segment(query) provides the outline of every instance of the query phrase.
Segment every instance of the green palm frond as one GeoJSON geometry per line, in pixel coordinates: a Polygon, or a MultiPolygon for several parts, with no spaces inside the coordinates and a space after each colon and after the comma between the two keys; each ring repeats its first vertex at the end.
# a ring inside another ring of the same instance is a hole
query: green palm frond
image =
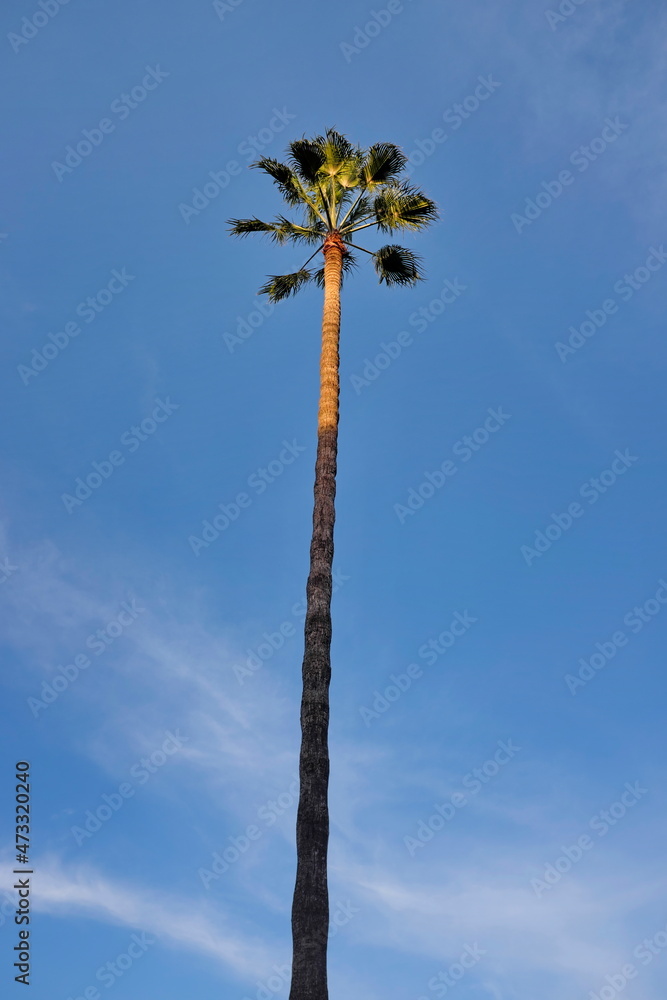
{"type": "Polygon", "coordinates": [[[318,136],[314,141],[304,138],[291,142],[288,147],[290,160],[293,169],[301,181],[309,185],[317,184],[320,169],[325,162],[325,154],[318,136]]]}
{"type": "Polygon", "coordinates": [[[377,185],[396,180],[400,175],[407,162],[407,158],[397,145],[389,143],[377,143],[369,148],[361,171],[362,181],[365,187],[371,189],[377,185]]]}
{"type": "Polygon", "coordinates": [[[396,285],[413,285],[422,278],[421,258],[406,248],[396,245],[386,245],[374,254],[375,269],[379,276],[380,283],[385,283],[389,286],[396,285]]]}
{"type": "Polygon", "coordinates": [[[320,219],[316,217],[309,226],[303,226],[293,222],[281,215],[277,217],[274,238],[281,244],[288,242],[313,244],[322,242],[327,231],[320,219]]]}
{"type": "Polygon", "coordinates": [[[382,231],[391,233],[399,229],[418,229],[428,225],[438,218],[437,206],[425,194],[405,181],[385,188],[377,195],[374,201],[375,216],[378,227],[382,231]]]}
{"type": "MultiPolygon", "coordinates": [[[[345,275],[357,268],[358,262],[356,257],[350,252],[348,251],[344,254],[342,263],[343,273],[343,281],[345,276],[345,275]]],[[[313,276],[315,281],[319,287],[324,287],[324,266],[322,268],[316,271],[313,276]]]]}
{"type": "Polygon", "coordinates": [[[328,129],[325,136],[318,136],[316,141],[321,147],[324,157],[324,161],[320,169],[320,174],[330,178],[334,177],[345,191],[358,185],[361,167],[364,159],[364,152],[358,147],[353,146],[347,138],[333,129],[328,129]]]}
{"type": "Polygon", "coordinates": [[[231,234],[237,236],[243,236],[255,233],[276,233],[276,223],[266,223],[255,217],[250,219],[230,219],[228,222],[231,234]]]}
{"type": "Polygon", "coordinates": [[[296,177],[288,165],[271,158],[263,157],[249,166],[260,169],[271,176],[286,202],[293,206],[299,204],[302,200],[296,177]]]}
{"type": "Polygon", "coordinates": [[[316,217],[314,222],[309,226],[302,226],[280,215],[273,222],[267,223],[257,218],[245,219],[240,220],[234,219],[229,220],[230,233],[237,236],[244,236],[257,233],[269,235],[276,243],[283,244],[290,242],[301,242],[313,244],[322,241],[326,234],[326,230],[322,222],[316,217]]]}
{"type": "Polygon", "coordinates": [[[354,147],[347,137],[341,134],[334,129],[328,128],[324,136],[318,136],[315,141],[318,143],[324,152],[327,163],[334,165],[337,163],[342,163],[353,158],[359,152],[358,148],[354,147]]]}
{"type": "Polygon", "coordinates": [[[274,275],[269,276],[269,280],[259,289],[259,294],[266,294],[271,302],[278,302],[291,296],[296,294],[303,286],[312,280],[314,276],[312,272],[304,268],[300,270],[290,274],[278,276],[274,275]]]}

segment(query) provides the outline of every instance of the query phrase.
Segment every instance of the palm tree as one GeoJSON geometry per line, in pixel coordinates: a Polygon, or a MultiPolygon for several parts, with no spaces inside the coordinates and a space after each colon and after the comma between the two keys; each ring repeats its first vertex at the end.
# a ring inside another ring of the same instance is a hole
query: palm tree
{"type": "Polygon", "coordinates": [[[365,151],[331,128],[324,135],[296,140],[288,146],[288,164],[264,157],[254,164],[272,177],[287,205],[299,211],[299,222],[279,215],[270,223],[255,218],[230,220],[231,233],[238,236],[265,232],[277,243],[303,243],[316,248],[298,272],[273,277],[259,290],[273,302],[284,300],[312,281],[324,289],[317,454],[315,472],[313,527],[307,593],[301,713],[300,794],[297,818],[297,870],[292,912],[293,954],[290,1000],[327,1000],[327,952],[329,913],[327,880],[329,755],[328,748],[332,575],[339,408],[340,291],[344,273],[357,265],[351,247],[371,255],[381,284],[414,285],[422,276],[420,259],[408,249],[390,243],[373,252],[352,244],[353,233],[373,227],[384,233],[420,229],[437,219],[436,205],[402,176],[408,159],[396,145],[378,142],[365,151]],[[307,268],[320,250],[324,257],[323,268],[307,268]]]}

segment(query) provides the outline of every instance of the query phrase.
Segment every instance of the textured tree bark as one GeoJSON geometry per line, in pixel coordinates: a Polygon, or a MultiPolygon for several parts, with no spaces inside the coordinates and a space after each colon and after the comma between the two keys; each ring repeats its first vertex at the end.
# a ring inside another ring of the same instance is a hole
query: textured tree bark
{"type": "Polygon", "coordinates": [[[302,672],[303,688],[301,711],[300,795],[297,817],[297,871],[292,913],[293,954],[292,979],[289,1000],[328,1000],[327,973],[327,953],[329,918],[327,875],[327,858],[329,831],[328,797],[329,763],[328,746],[332,576],[339,407],[339,365],[340,297],[344,243],[336,232],[326,238],[323,249],[325,276],[318,423],[318,442],[315,475],[313,523],[305,625],[305,646],[302,672]]]}

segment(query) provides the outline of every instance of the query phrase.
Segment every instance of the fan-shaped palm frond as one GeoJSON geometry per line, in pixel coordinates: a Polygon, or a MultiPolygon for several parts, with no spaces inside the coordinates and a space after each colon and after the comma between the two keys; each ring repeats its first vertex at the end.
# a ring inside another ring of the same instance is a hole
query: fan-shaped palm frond
{"type": "Polygon", "coordinates": [[[434,202],[428,198],[425,194],[407,182],[403,182],[382,189],[374,201],[375,217],[379,230],[390,233],[400,229],[418,229],[435,221],[439,216],[434,202]]]}
{"type": "Polygon", "coordinates": [[[300,242],[313,244],[322,241],[326,233],[325,227],[317,217],[311,226],[302,226],[295,223],[283,216],[278,216],[275,221],[268,223],[256,218],[238,220],[234,219],[229,220],[230,233],[237,236],[244,236],[257,233],[269,235],[276,243],[283,244],[289,242],[300,242]]]}
{"type": "Polygon", "coordinates": [[[396,245],[386,245],[374,254],[375,269],[379,276],[380,283],[384,283],[389,286],[396,285],[413,285],[422,278],[423,274],[421,264],[421,257],[406,248],[396,245]]]}
{"type": "Polygon", "coordinates": [[[362,182],[367,189],[371,189],[381,184],[396,180],[400,175],[407,162],[407,158],[397,145],[389,143],[377,143],[369,148],[361,172],[362,182]]]}
{"type": "Polygon", "coordinates": [[[333,128],[328,128],[324,136],[318,136],[316,140],[320,145],[325,155],[327,163],[334,165],[337,163],[342,163],[351,159],[360,152],[346,137],[333,128]]]}
{"type": "Polygon", "coordinates": [[[309,185],[313,185],[317,183],[319,176],[319,171],[325,160],[325,154],[320,141],[321,136],[313,140],[304,138],[294,141],[289,145],[290,161],[294,171],[302,181],[309,185]]]}
{"type": "Polygon", "coordinates": [[[259,294],[264,294],[268,295],[270,301],[275,303],[294,295],[306,284],[312,280],[314,276],[312,272],[304,268],[296,272],[285,275],[273,275],[269,276],[269,280],[259,289],[259,294]]]}
{"type": "Polygon", "coordinates": [[[265,157],[261,157],[258,161],[249,165],[253,168],[261,169],[271,176],[282,194],[285,201],[292,206],[299,204],[301,200],[301,196],[297,179],[289,166],[277,160],[265,157]]]}
{"type": "Polygon", "coordinates": [[[312,244],[321,243],[326,234],[326,229],[320,219],[316,218],[314,222],[308,226],[303,226],[293,222],[282,215],[277,217],[274,235],[275,240],[282,244],[288,242],[312,244]]]}
{"type": "Polygon", "coordinates": [[[319,172],[323,177],[335,178],[344,190],[348,190],[358,185],[361,167],[364,159],[364,150],[354,146],[347,138],[333,129],[328,129],[325,136],[318,136],[316,140],[323,152],[324,160],[319,172]]]}
{"type": "Polygon", "coordinates": [[[240,236],[244,236],[256,233],[274,233],[276,229],[275,223],[266,223],[255,217],[250,219],[232,219],[228,220],[229,227],[231,235],[240,236]]]}

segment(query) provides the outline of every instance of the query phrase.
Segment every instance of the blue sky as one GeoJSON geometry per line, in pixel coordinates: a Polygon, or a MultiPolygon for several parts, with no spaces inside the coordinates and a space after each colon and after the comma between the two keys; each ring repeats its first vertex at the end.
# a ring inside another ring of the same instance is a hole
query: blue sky
{"type": "MultiPolygon", "coordinates": [[[[286,997],[294,843],[301,635],[310,525],[321,301],[317,288],[262,314],[256,292],[266,274],[297,269],[301,252],[226,236],[226,219],[281,210],[271,183],[247,166],[257,151],[279,157],[289,140],[333,125],[361,144],[394,140],[410,154],[412,176],[441,206],[442,222],[405,244],[424,255],[428,279],[414,290],[386,290],[366,265],[345,285],[332,694],[331,997],[355,1000],[514,1000],[630,997],[659,1000],[667,959],[664,865],[665,765],[662,734],[667,557],[663,544],[666,210],[664,8],[655,1],[392,3],[390,9],[341,0],[334,12],[295,1],[287,10],[263,0],[218,5],[142,2],[48,1],[8,5],[2,12],[3,84],[14,96],[5,113],[0,249],[3,295],[1,575],[3,678],[2,771],[8,817],[15,760],[32,762],[34,999],[164,1000],[286,997]]],[[[4,979],[11,983],[13,829],[3,825],[0,921],[4,979]]]]}

